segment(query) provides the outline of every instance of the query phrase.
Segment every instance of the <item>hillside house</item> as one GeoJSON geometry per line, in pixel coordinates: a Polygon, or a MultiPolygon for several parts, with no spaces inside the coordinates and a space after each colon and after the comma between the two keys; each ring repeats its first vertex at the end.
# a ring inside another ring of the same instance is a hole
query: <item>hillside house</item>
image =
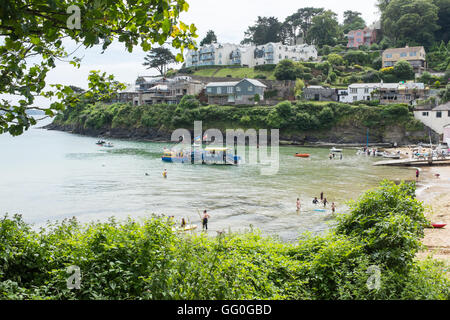
{"type": "Polygon", "coordinates": [[[267,86],[257,80],[251,79],[244,79],[240,81],[228,82],[211,82],[206,85],[206,96],[207,94],[209,104],[228,105],[253,105],[257,100],[262,101],[264,100],[264,93],[267,86]],[[259,96],[258,97],[255,102],[255,96],[259,96]]]}
{"type": "Polygon", "coordinates": [[[410,47],[406,46],[405,48],[393,48],[387,49],[383,52],[382,57],[382,68],[391,67],[395,65],[398,61],[403,60],[408,61],[412,66],[415,72],[421,74],[426,68],[426,52],[423,46],[415,47],[410,47]]]}

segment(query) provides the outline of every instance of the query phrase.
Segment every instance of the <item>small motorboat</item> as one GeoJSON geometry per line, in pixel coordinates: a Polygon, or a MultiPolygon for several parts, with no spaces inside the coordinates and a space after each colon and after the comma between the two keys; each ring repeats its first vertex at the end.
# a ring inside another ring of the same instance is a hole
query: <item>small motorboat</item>
{"type": "Polygon", "coordinates": [[[107,142],[103,140],[100,140],[96,142],[96,145],[100,145],[101,146],[105,144],[107,142]]]}
{"type": "Polygon", "coordinates": [[[106,143],[102,145],[104,146],[103,147],[111,148],[115,146],[111,143],[106,143]]]}
{"type": "Polygon", "coordinates": [[[331,149],[330,148],[330,152],[335,153],[339,153],[343,152],[343,149],[338,149],[334,147],[331,149]]]}
{"type": "Polygon", "coordinates": [[[440,228],[438,229],[443,228],[447,225],[445,223],[439,222],[440,223],[436,223],[432,224],[433,229],[434,228],[440,228]]]}
{"type": "Polygon", "coordinates": [[[401,158],[399,154],[390,154],[385,152],[384,154],[383,152],[383,156],[384,158],[393,159],[399,159],[401,158]]]}
{"type": "Polygon", "coordinates": [[[310,154],[301,154],[297,153],[296,152],[295,157],[305,158],[309,158],[310,156],[310,154]]]}

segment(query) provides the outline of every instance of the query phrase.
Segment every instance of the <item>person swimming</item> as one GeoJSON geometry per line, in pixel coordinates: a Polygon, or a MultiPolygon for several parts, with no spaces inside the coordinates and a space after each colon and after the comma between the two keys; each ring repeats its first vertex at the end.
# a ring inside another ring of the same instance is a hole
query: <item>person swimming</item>
{"type": "Polygon", "coordinates": [[[315,197],[312,202],[313,204],[317,205],[319,202],[320,201],[316,198],[318,197],[315,197]]]}

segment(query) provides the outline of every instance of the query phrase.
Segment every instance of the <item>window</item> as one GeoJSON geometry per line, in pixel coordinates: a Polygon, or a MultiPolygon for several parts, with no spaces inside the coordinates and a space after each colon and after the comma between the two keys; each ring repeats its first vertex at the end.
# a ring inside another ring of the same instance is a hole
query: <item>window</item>
{"type": "Polygon", "coordinates": [[[241,90],[241,88],[240,87],[236,87],[236,92],[240,92],[241,90]]]}
{"type": "Polygon", "coordinates": [[[369,93],[369,88],[364,88],[364,93],[369,93]]]}
{"type": "Polygon", "coordinates": [[[392,54],[386,54],[386,58],[392,58],[392,54]]]}
{"type": "Polygon", "coordinates": [[[212,88],[210,87],[208,87],[207,90],[208,93],[211,93],[212,92],[212,88]]]}
{"type": "Polygon", "coordinates": [[[442,118],[442,112],[441,111],[437,111],[436,114],[436,118],[442,118]]]}
{"type": "Polygon", "coordinates": [[[402,52],[400,55],[400,57],[407,57],[407,53],[406,52],[402,52]]]}
{"type": "Polygon", "coordinates": [[[353,101],[357,101],[357,96],[353,96],[353,101]]]}
{"type": "Polygon", "coordinates": [[[229,94],[233,93],[233,87],[227,87],[227,93],[229,94]]]}
{"type": "Polygon", "coordinates": [[[252,92],[253,91],[253,87],[251,86],[249,86],[248,89],[249,92],[252,92]]]}
{"type": "Polygon", "coordinates": [[[428,117],[429,113],[427,112],[422,112],[422,116],[428,117]]]}
{"type": "Polygon", "coordinates": [[[350,91],[350,93],[355,94],[357,94],[357,88],[351,88],[350,91]]]}
{"type": "Polygon", "coordinates": [[[217,94],[221,94],[221,87],[217,87],[217,94]]]}
{"type": "Polygon", "coordinates": [[[412,56],[416,56],[417,54],[415,51],[414,52],[410,52],[409,55],[412,56]]]}
{"type": "Polygon", "coordinates": [[[450,111],[448,111],[448,117],[450,117],[450,111]]]}

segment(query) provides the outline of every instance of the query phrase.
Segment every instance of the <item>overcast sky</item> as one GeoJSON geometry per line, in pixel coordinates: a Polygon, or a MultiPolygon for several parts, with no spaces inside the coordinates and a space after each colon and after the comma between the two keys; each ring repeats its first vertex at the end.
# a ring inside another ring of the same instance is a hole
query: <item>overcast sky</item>
{"type": "MultiPolygon", "coordinates": [[[[322,7],[338,13],[339,21],[343,22],[343,11],[350,10],[361,12],[364,20],[369,25],[378,19],[378,14],[376,6],[376,0],[257,0],[228,0],[224,1],[214,0],[188,0],[190,7],[189,11],[181,16],[182,21],[189,24],[193,23],[197,26],[199,36],[197,40],[198,44],[209,29],[214,30],[219,42],[240,43],[249,25],[253,25],[258,16],[275,16],[281,21],[299,9],[305,7],[322,7]]],[[[46,84],[59,83],[87,88],[87,77],[90,70],[100,70],[114,75],[117,80],[127,83],[134,83],[138,75],[157,75],[156,70],[147,70],[141,65],[146,54],[138,47],[130,54],[124,49],[123,45],[113,44],[105,53],[101,55],[101,47],[95,47],[88,50],[80,49],[74,55],[83,58],[80,70],[65,62],[58,62],[57,67],[48,74],[46,84]]],[[[48,102],[43,99],[36,99],[36,104],[43,106],[49,106],[48,102]]],[[[0,99],[17,100],[10,97],[0,95],[0,99]]],[[[67,48],[68,53],[76,47],[71,46],[67,48]]]]}

